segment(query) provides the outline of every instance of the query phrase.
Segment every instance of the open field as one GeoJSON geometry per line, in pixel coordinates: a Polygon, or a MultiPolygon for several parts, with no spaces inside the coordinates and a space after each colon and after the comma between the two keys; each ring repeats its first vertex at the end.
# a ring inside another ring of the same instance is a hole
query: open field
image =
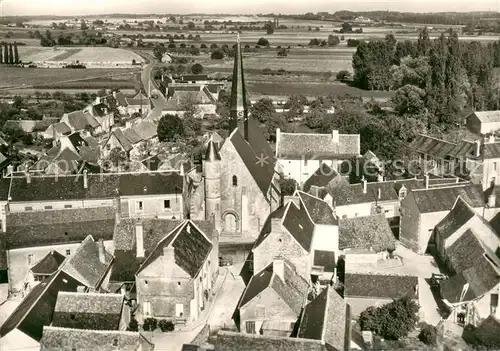
{"type": "Polygon", "coordinates": [[[67,69],[35,68],[24,68],[0,66],[0,89],[19,89],[25,87],[55,85],[61,86],[62,83],[76,85],[72,88],[77,88],[83,85],[82,80],[98,80],[103,84],[114,81],[125,82],[130,82],[132,88],[135,81],[134,74],[139,70],[121,69],[67,69]]]}
{"type": "MultiPolygon", "coordinates": [[[[12,98],[17,95],[25,96],[29,95],[34,96],[35,92],[44,93],[48,93],[52,94],[59,91],[63,92],[67,94],[74,94],[81,93],[85,92],[90,94],[92,93],[96,93],[103,88],[97,88],[91,89],[93,88],[85,89],[82,88],[78,89],[33,89],[20,89],[4,90],[0,90],[0,99],[12,98]]],[[[135,89],[119,89],[122,93],[128,96],[135,96],[135,89]]]]}
{"type": "Polygon", "coordinates": [[[62,46],[48,47],[19,46],[19,56],[23,62],[36,62],[57,61],[74,62],[78,61],[82,63],[97,63],[106,62],[132,64],[131,63],[134,58],[138,64],[145,61],[142,57],[131,51],[123,49],[118,49],[107,47],[60,47],[62,46]]]}

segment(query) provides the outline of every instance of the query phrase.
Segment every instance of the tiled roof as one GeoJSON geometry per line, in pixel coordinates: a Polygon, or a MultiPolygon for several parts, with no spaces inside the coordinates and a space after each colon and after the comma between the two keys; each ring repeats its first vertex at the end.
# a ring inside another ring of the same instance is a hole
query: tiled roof
{"type": "Polygon", "coordinates": [[[132,128],[128,128],[128,129],[123,130],[124,135],[131,144],[135,144],[141,141],[142,141],[142,139],[140,135],[133,129],[132,128]]]}
{"type": "Polygon", "coordinates": [[[417,205],[421,213],[447,211],[452,209],[458,196],[460,196],[474,208],[480,207],[484,206],[484,201],[482,189],[480,185],[467,184],[467,185],[450,186],[441,188],[417,189],[413,190],[412,192],[417,205]]]}
{"type": "Polygon", "coordinates": [[[453,269],[456,273],[460,273],[469,268],[475,265],[477,261],[481,258],[485,251],[479,241],[470,229],[469,229],[452,244],[446,251],[446,255],[453,269]]]}
{"type": "Polygon", "coordinates": [[[476,263],[475,265],[469,268],[462,272],[466,281],[469,283],[469,287],[477,298],[493,289],[496,285],[500,283],[500,276],[499,272],[487,258],[484,254],[476,263]]]}
{"type": "Polygon", "coordinates": [[[395,248],[395,240],[387,220],[383,214],[373,216],[348,218],[339,220],[339,249],[367,249],[371,248],[377,252],[395,248]]]}
{"type": "Polygon", "coordinates": [[[284,264],[284,280],[273,272],[273,263],[252,277],[243,294],[239,304],[239,308],[243,307],[265,290],[269,288],[276,292],[280,297],[290,308],[293,312],[299,315],[303,306],[305,294],[308,292],[308,283],[296,273],[294,269],[286,261],[284,264]]]}
{"type": "Polygon", "coordinates": [[[85,239],[88,235],[92,235],[95,239],[112,240],[115,221],[115,211],[113,207],[101,207],[99,208],[89,208],[24,212],[13,212],[7,213],[6,218],[7,245],[8,249],[12,249],[35,246],[41,246],[65,243],[79,242],[85,239]]]}
{"type": "Polygon", "coordinates": [[[104,250],[104,262],[100,262],[99,247],[103,243],[95,242],[92,237],[93,236],[88,235],[74,253],[69,256],[62,268],[63,271],[85,285],[90,288],[97,288],[102,282],[103,277],[108,271],[113,258],[113,256],[104,250]]]}
{"type": "Polygon", "coordinates": [[[249,141],[246,142],[241,132],[235,129],[229,138],[245,165],[261,190],[266,197],[274,175],[276,161],[273,153],[269,145],[263,135],[257,122],[250,118],[248,120],[248,133],[249,141]],[[266,162],[257,162],[262,159],[266,162]]]}
{"type": "Polygon", "coordinates": [[[339,134],[339,143],[333,142],[332,134],[295,133],[281,133],[276,149],[278,158],[291,158],[314,157],[318,158],[323,157],[329,159],[343,159],[360,155],[360,136],[356,134],[339,134]]]}
{"type": "MultiPolygon", "coordinates": [[[[70,113],[66,114],[67,118],[67,122],[70,127],[74,130],[78,131],[83,130],[90,128],[96,128],[100,126],[100,125],[94,117],[87,113],[82,111],[75,111],[70,113]]],[[[65,118],[65,116],[62,117],[65,118]]]]}
{"type": "Polygon", "coordinates": [[[321,340],[331,347],[335,350],[344,350],[350,346],[346,344],[346,334],[349,335],[348,331],[346,331],[347,307],[346,303],[342,298],[332,287],[328,286],[312,301],[305,307],[298,334],[300,338],[321,340]]]}
{"type": "Polygon", "coordinates": [[[117,92],[115,97],[117,102],[119,106],[126,107],[127,105],[126,99],[124,94],[120,92],[117,92]]]}
{"type": "Polygon", "coordinates": [[[138,350],[147,351],[152,351],[155,347],[138,332],[124,331],[109,331],[83,330],[57,327],[53,326],[44,326],[43,331],[43,336],[40,342],[40,350],[45,351],[56,351],[79,350],[91,351],[92,350],[115,350],[134,351],[138,350]]]}
{"type": "Polygon", "coordinates": [[[115,250],[113,254],[114,256],[113,264],[111,269],[110,282],[135,282],[135,275],[145,258],[137,258],[136,251],[128,250],[115,250]]]}
{"type": "Polygon", "coordinates": [[[346,273],[344,285],[344,297],[357,297],[380,298],[393,299],[407,296],[413,299],[417,297],[416,293],[418,284],[418,277],[395,275],[388,275],[358,274],[346,273]]]}
{"type": "Polygon", "coordinates": [[[465,157],[475,157],[475,152],[476,146],[475,142],[464,140],[460,140],[457,145],[447,152],[450,157],[458,158],[465,157]]]}
{"type": "Polygon", "coordinates": [[[482,154],[485,159],[496,158],[500,158],[500,143],[496,142],[497,143],[487,143],[482,146],[482,154]]]}
{"type": "Polygon", "coordinates": [[[24,298],[18,306],[6,320],[0,328],[0,337],[3,337],[16,328],[23,332],[30,337],[38,341],[41,339],[43,326],[50,325],[57,298],[58,292],[63,291],[71,291],[76,292],[78,286],[82,284],[61,270],[34,287],[24,298]]]}
{"type": "Polygon", "coordinates": [[[306,210],[314,223],[314,224],[327,225],[338,225],[338,220],[335,216],[330,206],[323,200],[313,196],[301,191],[297,191],[297,193],[305,207],[306,210]]]}
{"type": "Polygon", "coordinates": [[[44,275],[50,275],[56,272],[64,261],[66,257],[57,251],[53,250],[50,252],[39,261],[30,269],[33,274],[44,275]]]}
{"type": "Polygon", "coordinates": [[[126,152],[128,152],[132,150],[133,149],[133,145],[132,144],[126,137],[123,132],[119,129],[116,129],[111,133],[110,137],[111,139],[111,135],[114,135],[125,151],[126,152]]]}
{"type": "Polygon", "coordinates": [[[306,210],[304,206],[297,207],[293,202],[290,202],[287,209],[282,222],[284,227],[307,252],[311,250],[314,228],[314,223],[310,220],[306,210]]]}
{"type": "Polygon", "coordinates": [[[53,326],[81,329],[102,330],[118,330],[119,328],[124,300],[124,295],[118,294],[59,292],[56,303],[52,323],[53,326]]]}
{"type": "Polygon", "coordinates": [[[33,130],[33,132],[39,132],[44,131],[51,125],[59,122],[59,118],[43,118],[42,120],[38,120],[35,122],[37,122],[33,130]]]}
{"type": "Polygon", "coordinates": [[[464,200],[459,195],[453,208],[440,223],[437,224],[435,228],[436,230],[443,239],[447,239],[470,220],[476,213],[472,207],[464,200]]]}
{"type": "MultiPolygon", "coordinates": [[[[307,179],[302,188],[304,192],[309,192],[311,186],[324,187],[332,183],[341,182],[344,180],[339,173],[323,162],[321,165],[315,172],[312,176],[307,179]],[[337,180],[336,182],[332,181],[337,180]]],[[[343,182],[348,183],[346,181],[343,182]]]]}
{"type": "Polygon", "coordinates": [[[219,331],[215,345],[215,349],[218,351],[254,351],[258,350],[273,351],[327,351],[326,347],[318,340],[267,335],[249,334],[237,332],[223,331],[219,331]]]}
{"type": "Polygon", "coordinates": [[[165,194],[177,194],[181,195],[182,191],[184,178],[177,172],[142,172],[134,173],[88,174],[88,189],[83,188],[83,175],[47,176],[32,176],[29,184],[26,177],[5,178],[0,180],[0,196],[6,200],[9,193],[9,184],[12,179],[12,185],[10,191],[11,201],[15,202],[22,201],[27,201],[87,199],[107,199],[116,197],[118,188],[121,196],[165,194]]]}
{"type": "Polygon", "coordinates": [[[151,139],[157,136],[157,126],[154,122],[150,121],[144,121],[131,127],[132,130],[139,136],[141,141],[143,141],[151,139]]]}
{"type": "Polygon", "coordinates": [[[480,342],[481,345],[486,349],[492,350],[495,349],[500,349],[500,321],[492,314],[484,320],[481,323],[478,327],[474,329],[474,333],[476,337],[480,342]]]}
{"type": "MultiPolygon", "coordinates": [[[[464,286],[467,282],[463,274],[458,274],[453,276],[448,279],[441,282],[440,285],[440,290],[442,298],[446,300],[451,303],[455,303],[460,302],[461,295],[463,291],[464,286]]],[[[471,289],[468,289],[462,301],[469,301],[475,298],[474,294],[471,289]]]]}
{"type": "Polygon", "coordinates": [[[498,111],[475,111],[471,114],[474,114],[482,123],[499,122],[500,122],[500,111],[496,110],[498,111]]]}
{"type": "Polygon", "coordinates": [[[67,134],[71,133],[71,129],[67,124],[63,122],[59,122],[54,124],[53,127],[58,133],[63,134],[67,134]]]}
{"type": "Polygon", "coordinates": [[[419,153],[425,154],[444,159],[451,151],[451,150],[455,148],[456,144],[452,143],[425,135],[419,134],[412,142],[409,146],[410,149],[415,151],[419,153]]]}
{"type": "Polygon", "coordinates": [[[363,184],[339,184],[336,186],[328,189],[328,193],[332,196],[333,200],[334,206],[342,206],[346,205],[364,203],[369,203],[373,201],[367,194],[363,193],[363,184]]]}
{"type": "Polygon", "coordinates": [[[175,263],[193,278],[197,276],[198,273],[207,259],[213,247],[210,241],[196,226],[193,222],[186,220],[180,226],[170,233],[165,236],[146,259],[137,272],[137,274],[163,254],[163,249],[169,246],[174,247],[175,263]]]}
{"type": "Polygon", "coordinates": [[[181,81],[200,81],[209,80],[208,75],[198,74],[194,74],[192,75],[181,75],[181,81]]]}

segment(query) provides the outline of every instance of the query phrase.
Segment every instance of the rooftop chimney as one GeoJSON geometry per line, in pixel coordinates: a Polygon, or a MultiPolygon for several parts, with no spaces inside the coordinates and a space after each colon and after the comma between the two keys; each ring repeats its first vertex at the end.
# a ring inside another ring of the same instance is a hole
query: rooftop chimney
{"type": "Polygon", "coordinates": [[[378,197],[376,198],[381,199],[381,188],[378,188],[378,197]]]}
{"type": "Polygon", "coordinates": [[[107,263],[106,262],[105,250],[103,240],[101,239],[99,239],[98,244],[97,242],[99,257],[99,261],[103,264],[107,263]]]}
{"type": "Polygon", "coordinates": [[[31,175],[29,171],[27,171],[26,174],[26,179],[28,184],[32,183],[31,182],[31,175]]]}
{"type": "Polygon", "coordinates": [[[7,176],[12,175],[13,171],[14,171],[14,167],[12,165],[8,165],[10,166],[7,166],[7,176]]]}
{"type": "Polygon", "coordinates": [[[113,96],[116,100],[117,92],[116,91],[113,91],[113,96]]]}
{"type": "Polygon", "coordinates": [[[491,193],[488,197],[488,207],[491,208],[495,208],[496,206],[496,196],[495,189],[493,188],[491,193]]]}
{"type": "Polygon", "coordinates": [[[429,176],[427,173],[425,176],[425,188],[428,189],[429,189],[429,176]]]}
{"type": "Polygon", "coordinates": [[[278,276],[284,281],[285,281],[284,276],[284,260],[280,258],[275,258],[273,261],[273,272],[278,276]]]}
{"type": "Polygon", "coordinates": [[[377,181],[379,182],[383,182],[384,180],[384,178],[382,174],[380,172],[377,177],[377,181]]]}
{"type": "Polygon", "coordinates": [[[474,156],[477,157],[479,157],[480,156],[481,142],[480,140],[476,140],[475,143],[475,152],[474,156]]]}
{"type": "Polygon", "coordinates": [[[85,286],[82,285],[78,285],[77,288],[77,292],[80,293],[85,293],[85,286]]]}
{"type": "Polygon", "coordinates": [[[332,142],[335,143],[339,143],[339,131],[337,130],[332,130],[332,142]]]}
{"type": "Polygon", "coordinates": [[[492,134],[489,136],[488,143],[495,143],[495,136],[496,135],[492,134]]]}
{"type": "Polygon", "coordinates": [[[89,172],[85,169],[83,172],[83,183],[84,189],[87,189],[88,187],[88,178],[87,173],[89,172]]]}
{"type": "Polygon", "coordinates": [[[137,223],[135,227],[136,248],[136,256],[139,258],[144,257],[144,244],[143,231],[143,227],[142,223],[137,223]]]}
{"type": "Polygon", "coordinates": [[[367,194],[367,181],[363,176],[362,180],[363,190],[363,194],[367,194]]]}

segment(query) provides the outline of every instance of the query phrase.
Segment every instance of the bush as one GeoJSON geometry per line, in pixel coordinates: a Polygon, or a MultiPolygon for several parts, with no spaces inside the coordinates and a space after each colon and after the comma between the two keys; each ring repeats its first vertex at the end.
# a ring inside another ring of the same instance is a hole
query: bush
{"type": "Polygon", "coordinates": [[[262,46],[266,46],[267,48],[270,44],[269,42],[265,37],[264,39],[263,37],[258,40],[257,45],[262,46]]]}
{"type": "Polygon", "coordinates": [[[208,46],[204,43],[200,44],[200,46],[201,49],[206,49],[207,47],[208,46]]]}
{"type": "Polygon", "coordinates": [[[224,52],[218,48],[211,53],[211,59],[220,60],[224,58],[224,52]]]}
{"type": "Polygon", "coordinates": [[[350,72],[346,70],[342,70],[338,72],[336,76],[337,80],[342,81],[346,80],[350,78],[350,72]]]}
{"type": "Polygon", "coordinates": [[[158,325],[162,332],[165,332],[174,331],[175,327],[174,323],[171,321],[164,320],[160,320],[158,324],[158,325]]]}
{"type": "Polygon", "coordinates": [[[418,336],[419,340],[426,344],[427,345],[436,345],[437,343],[437,331],[435,326],[427,324],[425,324],[422,328],[418,336]]]}
{"type": "Polygon", "coordinates": [[[134,318],[132,318],[127,328],[127,331],[133,331],[137,332],[139,327],[138,321],[134,318]]]}
{"type": "Polygon", "coordinates": [[[151,318],[147,318],[144,320],[143,329],[146,331],[153,331],[157,328],[158,324],[158,320],[154,318],[150,317],[151,318]]]}
{"type": "Polygon", "coordinates": [[[192,64],[191,71],[194,74],[201,74],[203,72],[204,68],[201,64],[197,63],[193,65],[192,64]]]}

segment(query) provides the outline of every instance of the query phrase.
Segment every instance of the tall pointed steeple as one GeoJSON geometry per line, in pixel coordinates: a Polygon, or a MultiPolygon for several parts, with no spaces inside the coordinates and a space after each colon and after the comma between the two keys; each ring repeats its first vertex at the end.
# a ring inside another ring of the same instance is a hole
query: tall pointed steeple
{"type": "Polygon", "coordinates": [[[244,77],[242,56],[240,40],[239,34],[238,33],[235,53],[235,57],[233,71],[230,104],[231,131],[238,127],[239,132],[242,133],[246,140],[248,141],[248,110],[246,92],[244,77]]]}

